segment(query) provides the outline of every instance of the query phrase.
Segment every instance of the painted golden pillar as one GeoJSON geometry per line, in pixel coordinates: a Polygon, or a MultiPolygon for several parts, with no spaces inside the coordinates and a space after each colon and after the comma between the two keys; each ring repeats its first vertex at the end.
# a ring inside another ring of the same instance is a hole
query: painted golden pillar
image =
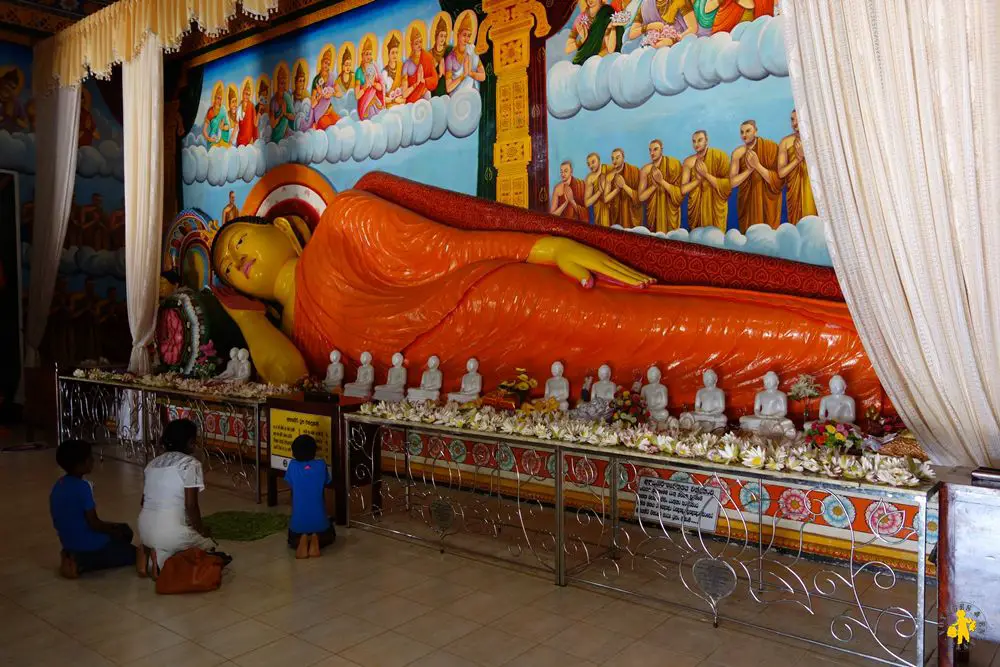
{"type": "Polygon", "coordinates": [[[550,29],[543,4],[535,0],[483,0],[483,10],[487,15],[479,32],[476,51],[481,54],[489,48],[487,37],[492,44],[493,67],[496,78],[496,136],[493,153],[493,162],[497,172],[496,198],[498,202],[527,208],[529,204],[528,166],[532,159],[529,119],[530,114],[528,72],[532,27],[537,38],[545,37],[550,29]]]}

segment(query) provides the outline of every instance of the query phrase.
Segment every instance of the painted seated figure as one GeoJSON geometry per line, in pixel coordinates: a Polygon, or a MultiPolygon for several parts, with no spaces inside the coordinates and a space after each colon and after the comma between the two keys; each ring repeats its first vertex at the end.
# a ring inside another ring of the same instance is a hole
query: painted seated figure
{"type": "Polygon", "coordinates": [[[680,424],[682,428],[691,429],[698,429],[710,431],[727,427],[728,421],[725,413],[726,401],[725,392],[717,387],[718,377],[714,370],[708,369],[702,374],[703,386],[696,394],[694,412],[686,412],[681,415],[680,424]]]}
{"type": "Polygon", "coordinates": [[[668,390],[661,382],[662,374],[658,367],[652,365],[647,372],[647,377],[648,383],[641,388],[641,396],[645,400],[647,408],[653,421],[661,423],[665,422],[671,417],[667,408],[668,400],[668,390]]]}
{"type": "MultiPolygon", "coordinates": [[[[370,399],[375,379],[375,371],[372,365],[372,356],[370,352],[366,351],[360,355],[361,366],[358,369],[355,382],[346,384],[344,388],[344,395],[350,397],[370,399]]],[[[269,333],[267,329],[260,330],[265,333],[269,333]]],[[[272,379],[268,382],[274,382],[272,379]]]]}
{"type": "Polygon", "coordinates": [[[386,384],[375,387],[373,398],[375,400],[394,402],[402,401],[406,393],[407,369],[403,366],[404,358],[402,354],[397,352],[392,355],[391,362],[392,365],[388,371],[386,384]]]}
{"type": "Polygon", "coordinates": [[[786,394],[778,389],[779,383],[779,376],[772,371],[768,371],[763,378],[764,390],[756,394],[753,415],[740,417],[740,426],[744,430],[767,436],[782,435],[792,435],[795,431],[794,425],[787,417],[788,404],[786,394]]]}
{"type": "MultiPolygon", "coordinates": [[[[741,253],[636,237],[638,271],[607,253],[624,252],[617,232],[513,208],[375,173],[366,175],[353,190],[331,194],[313,228],[293,215],[276,215],[275,219],[239,218],[221,227],[212,244],[212,262],[220,280],[247,299],[228,291],[219,298],[245,336],[259,375],[270,383],[293,383],[310,372],[323,374],[333,347],[354,358],[369,349],[382,359],[399,350],[416,359],[440,354],[443,374],[460,376],[469,357],[478,358],[484,386],[497,386],[514,365],[544,369],[557,357],[565,363],[570,386],[580,386],[597,350],[615,368],[645,368],[651,358],[673,359],[670,391],[679,396],[696,392],[695,379],[707,357],[726,378],[731,407],[750,411],[761,360],[779,359],[784,373],[808,373],[833,364],[848,371],[857,396],[875,402],[880,389],[845,305],[832,300],[840,297],[832,271],[761,257],[750,258],[767,271],[747,271],[741,253]],[[769,279],[769,271],[794,275],[803,296],[769,293],[755,286],[769,279]],[[704,264],[727,265],[735,270],[700,275],[687,262],[695,256],[704,264]],[[280,328],[272,325],[262,301],[281,310],[280,328]],[[655,285],[648,271],[662,280],[685,284],[655,285]]],[[[593,386],[596,397],[610,398],[615,390],[609,374],[593,386]]]]}
{"type": "Polygon", "coordinates": [[[409,401],[435,401],[439,400],[441,388],[443,384],[443,375],[439,369],[440,361],[439,356],[433,355],[428,359],[426,368],[422,374],[420,386],[415,388],[410,388],[407,393],[407,397],[409,401]]]}
{"type": "MultiPolygon", "coordinates": [[[[854,399],[846,394],[847,386],[846,381],[839,375],[834,375],[829,382],[830,394],[821,398],[818,417],[819,421],[832,421],[849,424],[854,424],[856,419],[856,404],[854,399]]],[[[812,422],[807,422],[804,426],[804,430],[808,430],[812,426],[812,422]]]]}
{"type": "Polygon", "coordinates": [[[478,360],[474,358],[469,358],[466,364],[467,373],[462,378],[460,390],[459,392],[448,394],[448,400],[463,403],[468,403],[479,399],[482,388],[482,377],[478,372],[479,365],[478,360]]]}
{"type": "Polygon", "coordinates": [[[569,405],[570,391],[569,381],[564,376],[564,366],[561,362],[557,361],[551,365],[551,372],[552,376],[546,381],[545,387],[544,398],[554,400],[559,403],[559,408],[562,412],[568,410],[569,405]]]}

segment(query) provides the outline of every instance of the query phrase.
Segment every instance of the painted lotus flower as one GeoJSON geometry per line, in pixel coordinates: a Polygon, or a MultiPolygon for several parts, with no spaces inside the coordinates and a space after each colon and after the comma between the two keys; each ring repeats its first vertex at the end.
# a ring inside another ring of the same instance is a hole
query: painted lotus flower
{"type": "Polygon", "coordinates": [[[742,454],[742,461],[743,465],[750,468],[759,469],[764,467],[767,459],[767,451],[762,447],[756,446],[745,450],[742,454]]]}

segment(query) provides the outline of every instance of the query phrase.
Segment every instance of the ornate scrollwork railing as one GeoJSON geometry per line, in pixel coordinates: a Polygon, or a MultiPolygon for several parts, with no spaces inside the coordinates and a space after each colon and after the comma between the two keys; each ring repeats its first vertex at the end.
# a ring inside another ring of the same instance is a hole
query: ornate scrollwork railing
{"type": "Polygon", "coordinates": [[[222,396],[208,396],[167,389],[96,381],[71,377],[58,377],[58,436],[60,441],[70,438],[83,438],[95,444],[101,457],[112,458],[143,466],[161,452],[160,439],[164,425],[173,419],[190,418],[199,425],[198,457],[203,461],[209,483],[218,482],[238,490],[252,492],[259,503],[261,495],[261,461],[267,461],[267,444],[261,433],[267,433],[262,401],[222,396]]]}
{"type": "Polygon", "coordinates": [[[433,542],[439,548],[463,549],[535,567],[555,575],[556,584],[580,583],[700,610],[717,625],[722,619],[894,665],[925,665],[925,636],[934,636],[935,614],[926,609],[928,511],[938,487],[934,483],[911,489],[880,487],[849,481],[731,467],[637,452],[388,420],[354,414],[346,418],[345,460],[350,460],[351,524],[433,542]],[[686,503],[683,521],[670,513],[678,502],[686,503]]]}

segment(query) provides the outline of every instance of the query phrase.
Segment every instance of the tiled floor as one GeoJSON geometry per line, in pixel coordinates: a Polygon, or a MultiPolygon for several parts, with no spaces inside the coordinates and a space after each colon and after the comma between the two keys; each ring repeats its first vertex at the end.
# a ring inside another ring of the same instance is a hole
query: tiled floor
{"type": "MultiPolygon", "coordinates": [[[[318,560],[296,561],[279,535],[254,543],[222,545],[235,559],[220,592],[195,596],[157,597],[150,582],[137,579],[132,571],[119,571],[68,581],[56,577],[58,545],[47,514],[47,492],[59,472],[51,451],[0,454],[0,485],[3,495],[0,526],[0,665],[97,667],[106,665],[207,667],[215,665],[321,667],[393,667],[409,665],[422,667],[587,665],[704,667],[849,663],[831,653],[809,652],[801,645],[725,626],[716,629],[697,617],[572,587],[559,589],[546,579],[357,530],[341,533],[336,544],[318,560]]],[[[104,519],[135,521],[142,486],[139,468],[109,461],[99,465],[93,476],[99,511],[104,519]]],[[[255,507],[250,501],[211,488],[203,494],[203,512],[255,507]]],[[[989,666],[992,656],[978,655],[976,663],[989,666]]]]}

